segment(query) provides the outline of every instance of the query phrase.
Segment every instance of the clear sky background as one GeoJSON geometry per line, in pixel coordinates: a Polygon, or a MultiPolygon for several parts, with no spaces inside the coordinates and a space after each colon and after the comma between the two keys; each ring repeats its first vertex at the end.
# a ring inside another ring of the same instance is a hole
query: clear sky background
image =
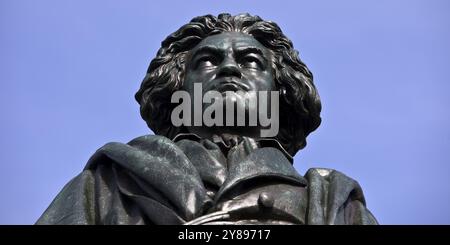
{"type": "Polygon", "coordinates": [[[102,145],[111,141],[127,142],[133,138],[150,132],[141,118],[134,97],[149,64],[163,39],[195,16],[228,12],[233,14],[248,12],[276,22],[293,42],[302,59],[312,71],[323,103],[323,124],[308,139],[308,146],[295,156],[295,166],[303,175],[309,167],[326,167],[339,170],[359,181],[365,193],[368,207],[382,224],[450,224],[450,112],[449,108],[450,96],[450,0],[436,0],[302,1],[208,0],[120,1],[0,0],[0,224],[33,224],[65,184],[82,170],[89,157],[102,145]]]}

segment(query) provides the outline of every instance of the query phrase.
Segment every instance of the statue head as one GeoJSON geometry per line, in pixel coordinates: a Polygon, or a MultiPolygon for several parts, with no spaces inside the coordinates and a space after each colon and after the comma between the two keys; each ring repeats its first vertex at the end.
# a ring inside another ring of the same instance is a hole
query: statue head
{"type": "Polygon", "coordinates": [[[280,91],[279,110],[279,132],[275,137],[287,151],[292,155],[306,146],[306,137],[320,125],[321,120],[320,116],[321,106],[319,95],[313,83],[312,73],[300,59],[292,43],[282,32],[276,23],[262,20],[260,17],[243,14],[232,16],[228,14],[221,14],[217,17],[210,15],[196,17],[166,38],[163,42],[156,56],[151,62],[140,88],[135,97],[140,105],[140,114],[150,128],[157,134],[172,138],[178,134],[187,131],[186,127],[174,127],[171,121],[171,113],[175,106],[171,101],[171,95],[176,91],[182,90],[191,91],[193,82],[201,82],[205,84],[206,90],[210,88],[218,89],[216,81],[230,78],[240,80],[236,84],[240,89],[256,91],[275,90],[280,91]]]}

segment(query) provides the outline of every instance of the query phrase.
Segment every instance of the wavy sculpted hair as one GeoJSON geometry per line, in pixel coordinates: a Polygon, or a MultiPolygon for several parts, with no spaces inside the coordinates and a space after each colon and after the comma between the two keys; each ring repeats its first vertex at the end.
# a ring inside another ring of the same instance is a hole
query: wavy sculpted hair
{"type": "Polygon", "coordinates": [[[184,132],[185,128],[173,126],[170,119],[172,110],[176,105],[170,102],[172,93],[180,89],[183,83],[185,71],[185,64],[188,52],[206,37],[224,32],[239,32],[250,35],[271,51],[274,57],[272,64],[274,79],[280,91],[280,130],[276,138],[288,152],[292,155],[306,146],[306,137],[320,125],[321,121],[320,113],[321,109],[321,102],[313,81],[313,75],[306,66],[299,58],[298,53],[293,47],[292,43],[282,32],[276,23],[269,21],[265,21],[258,16],[254,16],[247,14],[241,14],[234,16],[227,14],[220,14],[218,17],[207,15],[194,18],[164,40],[155,58],[150,63],[147,73],[135,98],[140,105],[140,114],[150,128],[158,135],[163,135],[171,139],[179,133],[184,132]]]}

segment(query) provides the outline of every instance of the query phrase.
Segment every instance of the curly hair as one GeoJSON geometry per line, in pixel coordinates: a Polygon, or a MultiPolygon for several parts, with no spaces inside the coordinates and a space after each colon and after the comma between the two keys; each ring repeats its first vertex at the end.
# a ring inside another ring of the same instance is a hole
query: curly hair
{"type": "Polygon", "coordinates": [[[321,109],[321,102],[313,81],[313,76],[307,67],[299,58],[298,51],[293,48],[293,44],[282,32],[276,23],[264,20],[259,17],[248,14],[231,15],[225,13],[217,16],[207,15],[194,18],[164,40],[155,58],[150,63],[147,73],[135,98],[140,105],[140,114],[150,128],[157,134],[172,138],[185,129],[181,127],[176,127],[172,125],[170,118],[171,113],[175,105],[170,102],[171,94],[180,89],[183,84],[187,54],[192,49],[201,41],[209,36],[225,32],[239,32],[250,35],[271,51],[274,55],[272,66],[274,78],[281,94],[280,105],[280,130],[276,138],[291,155],[295,155],[297,151],[306,146],[306,137],[320,125],[321,121],[320,113],[321,109]]]}

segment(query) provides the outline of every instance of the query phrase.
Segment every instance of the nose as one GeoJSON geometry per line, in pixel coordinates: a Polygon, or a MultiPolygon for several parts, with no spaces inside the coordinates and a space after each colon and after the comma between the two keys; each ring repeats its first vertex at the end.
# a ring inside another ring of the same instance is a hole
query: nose
{"type": "Polygon", "coordinates": [[[217,75],[217,77],[233,77],[241,78],[242,75],[238,65],[234,60],[233,58],[226,58],[220,66],[217,75]]]}

